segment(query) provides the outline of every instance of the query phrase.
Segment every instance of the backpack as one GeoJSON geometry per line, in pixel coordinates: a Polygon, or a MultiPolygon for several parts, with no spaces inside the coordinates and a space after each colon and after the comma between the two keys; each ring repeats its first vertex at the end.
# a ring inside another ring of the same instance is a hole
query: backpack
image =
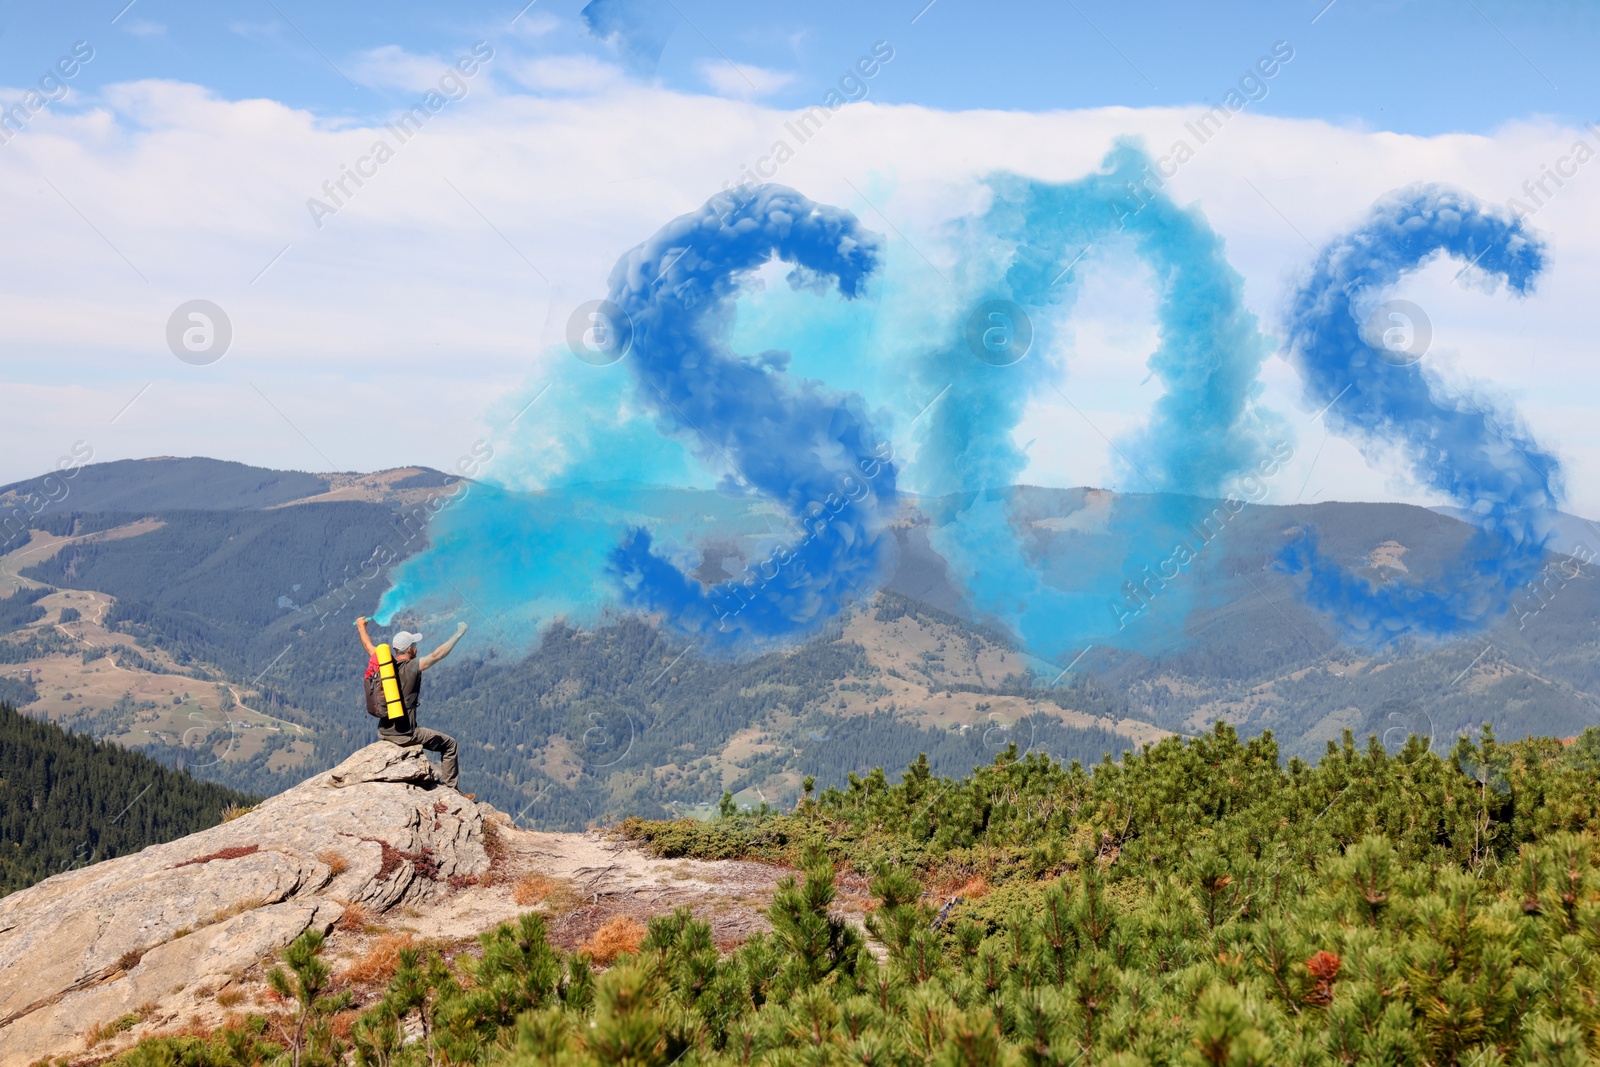
{"type": "Polygon", "coordinates": [[[387,717],[387,709],[379,674],[375,672],[365,679],[365,690],[366,710],[369,715],[380,720],[387,717]]]}
{"type": "Polygon", "coordinates": [[[396,667],[390,646],[386,644],[378,644],[373,652],[373,664],[369,664],[369,671],[365,678],[366,706],[368,714],[381,720],[402,719],[405,713],[396,675],[396,667]]]}

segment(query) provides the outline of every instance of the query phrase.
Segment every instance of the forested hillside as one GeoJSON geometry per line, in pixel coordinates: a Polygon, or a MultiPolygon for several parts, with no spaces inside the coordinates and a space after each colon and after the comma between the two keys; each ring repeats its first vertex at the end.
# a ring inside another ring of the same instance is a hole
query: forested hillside
{"type": "Polygon", "coordinates": [[[52,591],[46,587],[37,589],[17,589],[7,596],[0,598],[0,634],[12,632],[43,617],[46,610],[37,606],[37,601],[52,591]]]}
{"type": "Polygon", "coordinates": [[[7,704],[0,703],[0,894],[16,891],[56,872],[135,852],[149,845],[169,841],[218,823],[227,807],[254,803],[247,795],[167,769],[147,756],[24,717],[7,704]]]}
{"type": "MultiPolygon", "coordinates": [[[[845,686],[883,676],[859,645],[843,638],[838,627],[797,648],[734,663],[689,655],[653,626],[632,619],[588,633],[554,626],[525,661],[469,660],[429,681],[424,700],[474,746],[475,778],[497,802],[545,827],[578,828],[609,815],[666,816],[674,803],[713,804],[724,790],[761,802],[755,788],[793,773],[795,786],[769,798],[774,803],[798,792],[799,771],[812,770],[826,785],[843,784],[847,773],[890,760],[903,763],[926,751],[942,773],[961,773],[1014,738],[1069,759],[1094,759],[1132,746],[1128,739],[1098,727],[1070,727],[1043,713],[983,729],[953,730],[927,726],[898,713],[891,700],[866,715],[838,715],[832,704],[845,686]],[[784,725],[774,742],[752,746],[732,775],[717,757],[737,735],[777,720],[784,725]],[[530,769],[529,753],[542,756],[530,769]]],[[[1112,706],[1082,691],[1059,690],[1052,696],[1080,707],[1112,706]]]]}
{"type": "MultiPolygon", "coordinates": [[[[499,649],[496,627],[463,605],[462,616],[477,629],[452,657],[427,675],[423,719],[462,741],[465,786],[531,825],[567,830],[627,814],[663,816],[690,807],[710,808],[726,788],[749,804],[788,802],[799,790],[801,763],[822,764],[825,784],[882,761],[903,762],[927,751],[940,772],[959,773],[1014,739],[1065,758],[1096,759],[1133,743],[1102,726],[1072,725],[1039,713],[981,719],[980,729],[950,729],[891,699],[865,700],[860,714],[837,715],[841,695],[879,693],[884,674],[837,625],[802,646],[741,661],[700,656],[657,626],[630,618],[582,632],[557,624],[528,651],[499,649]]],[[[374,610],[386,578],[369,560],[380,545],[401,556],[423,542],[387,505],[337,501],[274,509],[159,513],[160,526],[137,536],[69,544],[21,571],[23,577],[55,588],[102,591],[116,599],[103,621],[185,668],[249,685],[251,706],[305,729],[313,755],[303,763],[276,763],[297,733],[255,733],[250,757],[235,758],[235,734],[217,718],[170,733],[144,750],[169,766],[184,760],[200,775],[258,793],[275,792],[340,759],[372,738],[372,724],[361,708],[362,653],[350,622],[374,610]]],[[[861,609],[886,624],[907,617],[925,619],[958,648],[1007,638],[888,592],[861,609]]],[[[1065,685],[1034,694],[1047,707],[1118,717],[1122,703],[1065,685]]],[[[36,524],[61,537],[102,530],[137,516],[61,513],[36,524]]],[[[906,669],[923,688],[972,689],[948,680],[938,653],[906,669]]],[[[76,712],[70,721],[109,735],[116,724],[76,712]]],[[[37,638],[40,652],[59,651],[60,635],[47,628],[37,638]]],[[[113,709],[124,719],[139,712],[132,702],[113,709]]]]}
{"type": "Polygon", "coordinates": [[[186,509],[226,510],[268,507],[320,493],[330,485],[325,477],[297,471],[280,471],[202,457],[114,461],[77,467],[0,487],[0,508],[22,503],[30,514],[46,514],[67,510],[86,512],[160,511],[186,509]]]}
{"type": "MultiPolygon", "coordinates": [[[[1181,576],[1152,588],[1120,648],[1113,639],[1048,662],[1032,658],[995,622],[974,617],[930,538],[943,501],[914,502],[894,529],[899,552],[888,582],[798,647],[746,657],[713,656],[659,623],[619,615],[580,629],[556,623],[540,635],[506,633],[509,621],[482,614],[466,598],[439,617],[395,620],[433,637],[466,620],[470,634],[426,679],[423,721],[461,740],[464,786],[531,825],[570,830],[610,816],[711,812],[725,790],[743,807],[792,804],[807,772],[831,786],[876,764],[901,765],[925,751],[936,774],[960,774],[1014,740],[1022,750],[1094,761],[1172,732],[1194,735],[1221,718],[1249,735],[1271,728],[1285,754],[1312,758],[1346,729],[1396,750],[1410,732],[1429,738],[1439,752],[1486,721],[1503,736],[1571,736],[1600,721],[1600,587],[1593,564],[1552,555],[1538,589],[1523,591],[1497,626],[1462,640],[1372,650],[1348,647],[1273,563],[1288,528],[1314,522],[1328,551],[1375,582],[1427,580],[1447,564],[1470,530],[1454,518],[1402,504],[1246,505],[1181,576]]],[[[406,558],[427,543],[426,515],[403,495],[446,488],[439,472],[300,475],[177,459],[83,468],[60,508],[30,519],[35,542],[0,559],[0,570],[23,587],[1,604],[0,697],[27,704],[27,712],[139,747],[160,761],[253,793],[272,793],[339,761],[372,736],[359,691],[364,660],[350,622],[374,611],[390,577],[386,562],[406,558]],[[215,504],[192,510],[135,509],[127,501],[142,477],[154,503],[215,504]],[[186,472],[201,489],[180,493],[186,472]]],[[[1018,487],[1003,491],[1013,523],[1050,580],[1070,584],[1078,562],[1119,552],[1106,521],[1159,520],[1169,502],[1147,495],[1018,487]]],[[[710,581],[738,571],[744,549],[771,535],[743,499],[664,487],[646,495],[652,515],[707,521],[702,572],[710,581]]],[[[549,495],[543,503],[580,516],[586,500],[582,486],[549,495]]]]}
{"type": "Polygon", "coordinates": [[[893,785],[881,770],[807,797],[789,814],[739,812],[728,806],[718,820],[628,823],[623,830],[666,856],[742,857],[799,865],[801,876],[780,886],[768,912],[771,928],[734,945],[713,943],[709,926],[687,909],[652,920],[642,942],[605,961],[551,949],[545,929],[576,901],[553,894],[538,912],[484,934],[475,950],[429,944],[402,949],[388,992],[356,1004],[318,958],[320,938],[305,937],[285,954],[281,1002],[216,1031],[148,1039],[118,1060],[126,1067],[248,1067],[301,1039],[299,1062],[308,1066],[454,1063],[500,1067],[705,1064],[1032,1065],[1135,1067],[1381,1064],[1417,1067],[1592,1064],[1600,1038],[1600,729],[1568,746],[1554,739],[1460,741],[1443,757],[1415,737],[1392,755],[1373,737],[1362,749],[1347,735],[1315,766],[1281,759],[1270,733],[1246,741],[1221,723],[1203,738],[1168,740],[1091,771],[1010,750],[963,779],[939,779],[919,760],[893,785]],[[868,885],[873,900],[859,925],[834,906],[841,888],[868,885]]]}

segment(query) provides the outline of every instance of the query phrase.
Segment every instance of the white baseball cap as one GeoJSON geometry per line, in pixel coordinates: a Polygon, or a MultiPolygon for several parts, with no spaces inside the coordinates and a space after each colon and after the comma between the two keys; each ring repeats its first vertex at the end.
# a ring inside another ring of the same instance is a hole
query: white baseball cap
{"type": "Polygon", "coordinates": [[[393,635],[390,641],[391,647],[397,651],[403,651],[419,644],[422,639],[422,634],[405,631],[400,631],[393,635]]]}

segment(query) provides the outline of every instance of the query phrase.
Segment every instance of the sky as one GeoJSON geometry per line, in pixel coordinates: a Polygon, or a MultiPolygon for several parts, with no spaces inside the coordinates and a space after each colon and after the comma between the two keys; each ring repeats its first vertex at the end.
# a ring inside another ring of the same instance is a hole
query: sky
{"type": "MultiPolygon", "coordinates": [[[[1171,198],[1205,213],[1265,334],[1282,341],[1288,302],[1322,246],[1353,229],[1388,191],[1417,182],[1446,182],[1502,207],[1584,142],[1600,153],[1596,6],[1553,2],[1182,4],[913,2],[781,5],[652,0],[591,6],[575,2],[315,5],[295,0],[111,2],[0,7],[0,106],[23,105],[0,135],[0,206],[11,253],[0,265],[0,483],[39,474],[88,447],[96,459],[195,454],[303,470],[368,470],[419,463],[451,471],[482,440],[522,436],[506,479],[538,484],[538,449],[560,448],[561,376],[574,373],[567,325],[624,254],[766,158],[804,108],[850,98],[774,175],[809,198],[856,214],[902,279],[928,268],[930,319],[943,314],[936,279],[960,268],[959,222],[982,210],[985,177],[999,171],[1069,183],[1097,169],[1119,138],[1138,138],[1158,157],[1269,57],[1290,55],[1245,90],[1251,98],[1167,183],[1171,198]],[[392,124],[437,92],[426,126],[401,138],[392,124]],[[372,162],[379,139],[393,156],[372,162]]],[[[1395,294],[1427,310],[1429,368],[1497,396],[1567,469],[1567,510],[1600,517],[1600,377],[1590,304],[1600,282],[1600,162],[1585,161],[1528,214],[1549,261],[1529,296],[1515,299],[1440,261],[1403,280],[1395,294]]],[[[1132,489],[1112,444],[1147,420],[1159,394],[1144,362],[1157,343],[1149,267],[1126,255],[1092,256],[1064,346],[1062,390],[1032,402],[1013,432],[1029,457],[1022,481],[1132,489]]],[[[1271,500],[1441,500],[1400,464],[1329,433],[1285,359],[1265,360],[1261,401],[1294,429],[1296,454],[1270,487],[1271,500]]],[[[740,327],[752,347],[785,345],[783,307],[755,300],[740,327]]],[[[898,396],[888,421],[903,427],[917,417],[917,398],[898,396]]],[[[870,393],[871,365],[851,370],[870,393]]]]}

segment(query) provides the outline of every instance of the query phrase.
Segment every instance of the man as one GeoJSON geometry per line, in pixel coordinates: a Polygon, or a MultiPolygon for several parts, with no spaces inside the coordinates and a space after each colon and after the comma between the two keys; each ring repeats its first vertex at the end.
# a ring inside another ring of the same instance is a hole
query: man
{"type": "MultiPolygon", "coordinates": [[[[448,735],[416,725],[416,711],[420,696],[421,674],[447,656],[468,628],[464,622],[458,624],[454,635],[424,658],[417,659],[417,646],[422,638],[421,634],[400,630],[390,640],[404,715],[397,718],[381,718],[378,730],[380,738],[400,746],[421,745],[425,750],[441,753],[444,785],[456,789],[459,774],[456,739],[448,735]]],[[[376,671],[376,647],[367,633],[368,618],[360,617],[355,622],[364,647],[372,659],[368,671],[369,680],[376,671]]],[[[475,794],[462,793],[468,800],[475,800],[475,794]]]]}

